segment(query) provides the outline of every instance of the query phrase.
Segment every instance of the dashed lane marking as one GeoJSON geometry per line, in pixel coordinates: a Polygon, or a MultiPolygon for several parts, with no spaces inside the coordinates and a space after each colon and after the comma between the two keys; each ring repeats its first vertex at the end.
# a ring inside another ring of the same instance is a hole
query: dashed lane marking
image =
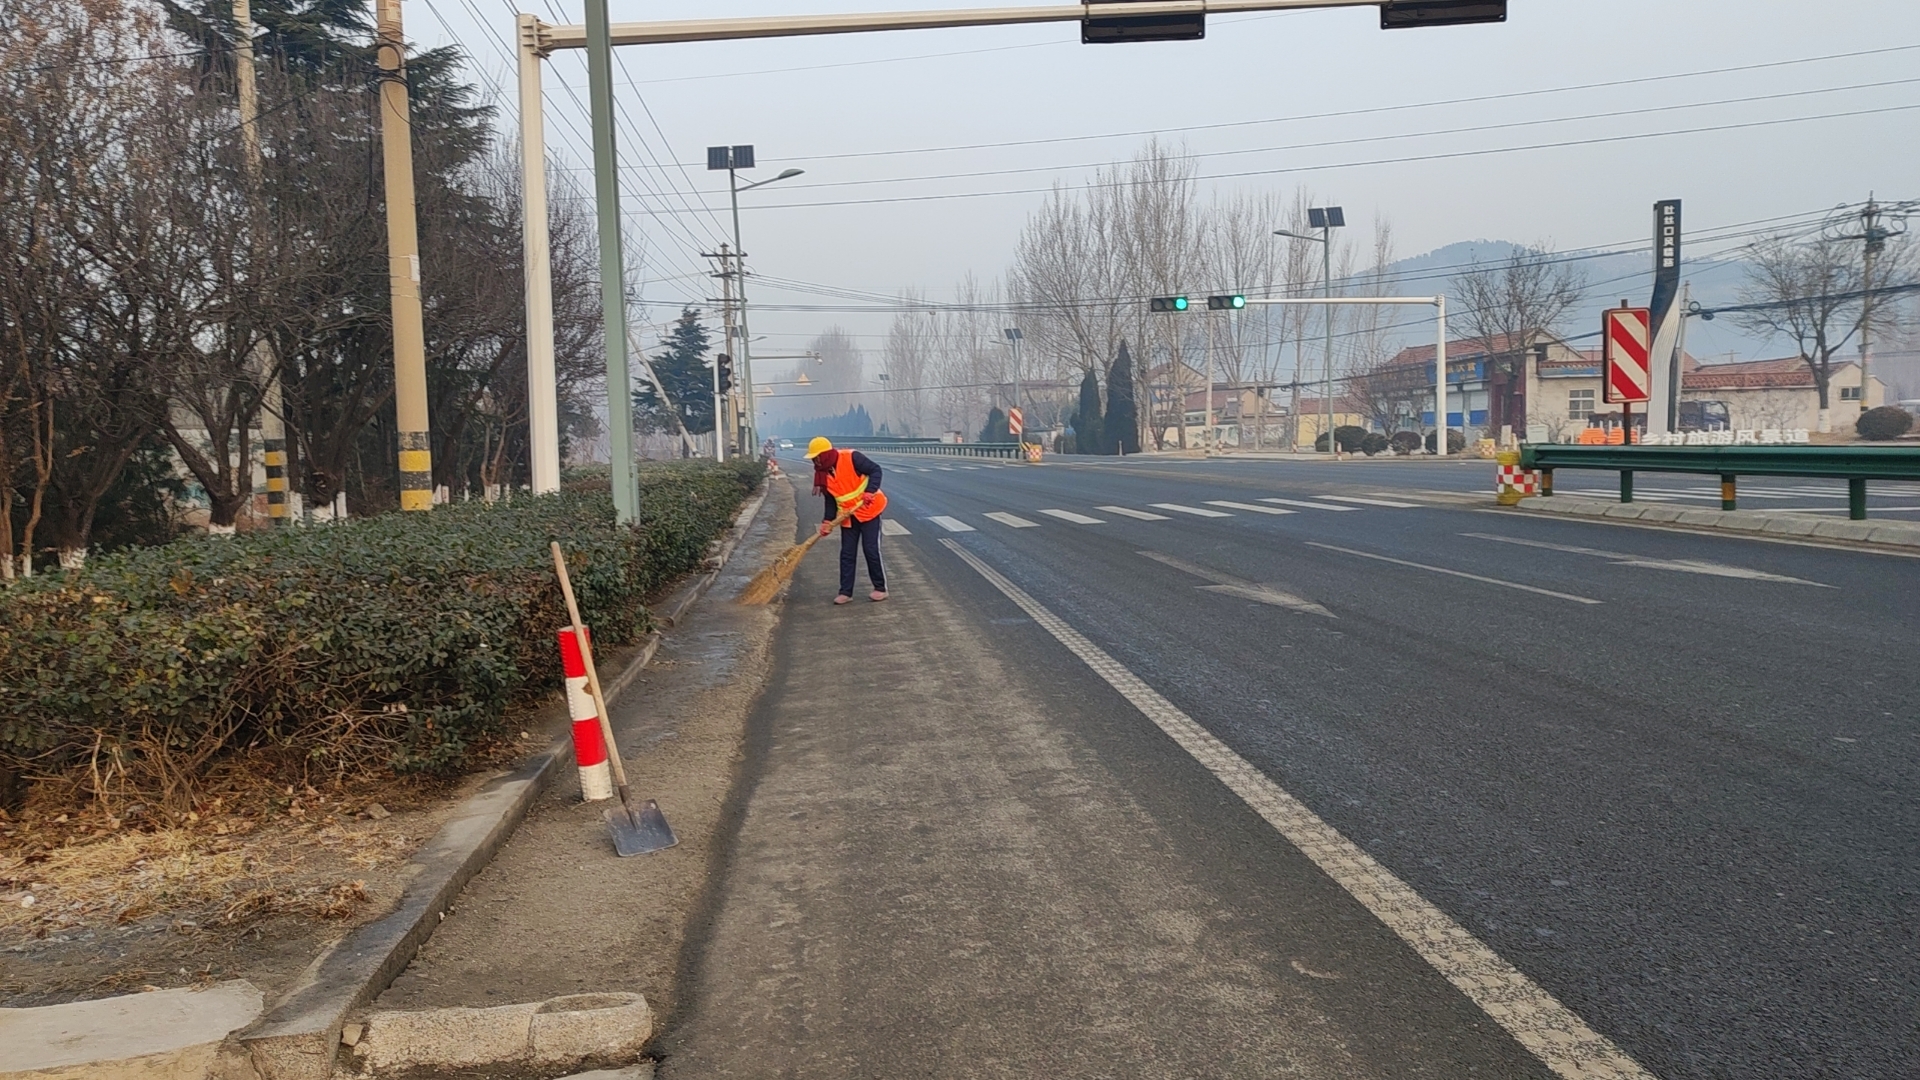
{"type": "Polygon", "coordinates": [[[1013,528],[1030,528],[1039,527],[1039,523],[1005,512],[988,512],[983,516],[1013,528]]]}
{"type": "Polygon", "coordinates": [[[1129,670],[986,563],[951,540],[941,540],[947,546],[1142,713],[1461,992],[1558,1076],[1571,1080],[1655,1080],[1650,1072],[1511,964],[1129,670]]]}
{"type": "Polygon", "coordinates": [[[1169,503],[1154,503],[1154,507],[1200,517],[1211,518],[1229,517],[1234,515],[1220,511],[1169,503]]]}
{"type": "Polygon", "coordinates": [[[958,519],[948,516],[933,516],[928,519],[949,532],[964,532],[975,531],[973,527],[958,519]]]}
{"type": "Polygon", "coordinates": [[[1356,512],[1357,507],[1335,505],[1276,497],[1259,498],[1259,502],[1334,512],[1356,512]]]}
{"type": "Polygon", "coordinates": [[[1554,591],[1452,569],[1398,559],[1369,552],[1316,542],[1308,541],[1306,545],[1410,568],[1415,568],[1437,573],[1589,605],[1599,605],[1603,601],[1554,591]]]}
{"type": "Polygon", "coordinates": [[[1106,522],[1101,519],[1061,509],[1043,509],[1038,512],[1072,523],[1083,525],[1102,524],[1106,522]]]}
{"type": "Polygon", "coordinates": [[[1322,495],[1315,498],[1362,505],[1395,508],[1420,508],[1420,504],[1393,500],[1352,496],[1322,495]]]}
{"type": "Polygon", "coordinates": [[[1461,534],[1465,537],[1607,559],[1617,565],[1759,581],[1805,585],[1823,588],[1834,586],[1798,578],[1704,560],[1686,559],[1663,559],[1578,546],[1557,544],[1496,534],[1470,532],[1461,534]]]}
{"type": "Polygon", "coordinates": [[[1131,508],[1114,505],[1097,506],[1096,508],[1104,511],[1139,520],[1154,521],[1171,520],[1164,515],[1156,514],[1131,508]]]}
{"type": "Polygon", "coordinates": [[[882,518],[882,535],[891,536],[900,536],[911,535],[910,531],[902,524],[892,518],[882,518]]]}
{"type": "Polygon", "coordinates": [[[1207,500],[1207,505],[1270,515],[1289,515],[1297,512],[1293,510],[1271,506],[1264,506],[1250,503],[1221,500],[1207,500]]]}

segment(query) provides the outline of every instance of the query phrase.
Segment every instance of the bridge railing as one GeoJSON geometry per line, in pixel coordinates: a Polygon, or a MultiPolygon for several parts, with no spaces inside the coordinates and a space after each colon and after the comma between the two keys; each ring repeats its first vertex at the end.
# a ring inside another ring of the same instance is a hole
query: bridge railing
{"type": "Polygon", "coordinates": [[[1621,503],[1633,502],[1633,479],[1636,472],[1694,473],[1720,476],[1722,489],[1721,509],[1735,510],[1738,476],[1784,476],[1847,480],[1850,518],[1860,520],[1867,518],[1866,485],[1867,480],[1920,480],[1920,446],[1651,446],[1537,445],[1522,447],[1521,467],[1540,471],[1542,496],[1553,495],[1552,472],[1561,468],[1618,471],[1621,503]]]}

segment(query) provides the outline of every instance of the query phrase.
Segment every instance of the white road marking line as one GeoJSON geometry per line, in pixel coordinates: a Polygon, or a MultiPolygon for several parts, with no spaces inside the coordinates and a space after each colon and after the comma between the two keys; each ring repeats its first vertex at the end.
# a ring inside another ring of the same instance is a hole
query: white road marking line
{"type": "Polygon", "coordinates": [[[948,516],[933,516],[928,519],[949,532],[962,532],[975,531],[973,527],[955,518],[948,516]]]}
{"type": "Polygon", "coordinates": [[[1616,565],[1761,581],[1798,584],[1824,588],[1834,588],[1829,585],[1797,578],[1702,560],[1685,559],[1669,560],[1570,545],[1563,545],[1496,534],[1469,532],[1460,535],[1496,542],[1590,556],[1610,560],[1616,565]]]}
{"type": "Polygon", "coordinates": [[[1213,518],[1228,517],[1234,515],[1219,511],[1171,503],[1156,503],[1151,505],[1158,508],[1201,517],[1213,518]]]}
{"type": "Polygon", "coordinates": [[[1335,505],[1283,498],[1273,497],[1259,498],[1260,502],[1335,512],[1357,512],[1357,507],[1335,505]]]}
{"type": "Polygon", "coordinates": [[[1270,515],[1289,515],[1298,512],[1293,510],[1278,507],[1264,506],[1249,503],[1223,500],[1207,500],[1207,505],[1270,515]]]}
{"type": "Polygon", "coordinates": [[[933,468],[937,471],[954,471],[954,468],[950,466],[934,466],[933,468]]]}
{"type": "Polygon", "coordinates": [[[1222,593],[1299,612],[1335,618],[1333,613],[1320,604],[1270,586],[1210,570],[1168,554],[1139,550],[1138,554],[1173,568],[1214,583],[1197,587],[1204,591],[1222,593]]]}
{"type": "Polygon", "coordinates": [[[1039,523],[1004,512],[988,512],[983,516],[1014,528],[1028,528],[1039,527],[1039,523]]]}
{"type": "Polygon", "coordinates": [[[1416,568],[1447,575],[1589,605],[1599,605],[1603,601],[1544,589],[1513,582],[1477,575],[1462,571],[1403,560],[1353,549],[1309,541],[1306,545],[1412,568],[1416,568]]]}
{"type": "Polygon", "coordinates": [[[1367,498],[1352,496],[1322,495],[1315,498],[1353,504],[1394,508],[1420,508],[1420,504],[1394,500],[1367,498]]]}
{"type": "MultiPolygon", "coordinates": [[[[1807,513],[1830,514],[1847,512],[1849,508],[1841,506],[1801,507],[1770,507],[1766,508],[1769,513],[1807,513]]],[[[1886,512],[1907,512],[1920,511],[1920,506],[1880,506],[1874,505],[1869,507],[1870,512],[1876,514],[1886,512]]]]}
{"type": "Polygon", "coordinates": [[[1116,660],[977,557],[949,539],[941,541],[1133,705],[1468,998],[1557,1075],[1572,1080],[1655,1080],[1651,1073],[1498,954],[1116,660]]]}
{"type": "Polygon", "coordinates": [[[911,535],[910,531],[898,521],[890,518],[882,518],[882,536],[900,536],[911,535]]]}
{"type": "Polygon", "coordinates": [[[1131,508],[1114,505],[1106,505],[1095,507],[1104,511],[1139,520],[1159,521],[1170,520],[1164,515],[1156,514],[1131,508]]]}
{"type": "Polygon", "coordinates": [[[1106,523],[1101,519],[1060,509],[1043,509],[1038,512],[1072,523],[1084,525],[1101,524],[1106,523]]]}

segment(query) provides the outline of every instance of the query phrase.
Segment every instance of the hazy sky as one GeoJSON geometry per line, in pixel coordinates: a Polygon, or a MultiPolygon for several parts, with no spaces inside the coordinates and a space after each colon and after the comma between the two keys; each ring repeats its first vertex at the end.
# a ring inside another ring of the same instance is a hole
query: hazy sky
{"type": "MultiPolygon", "coordinates": [[[[1690,238],[1737,231],[1866,197],[1920,197],[1920,2],[1901,0],[1513,0],[1506,25],[1381,32],[1374,8],[1210,17],[1204,42],[1082,46],[1075,24],[637,47],[615,50],[626,212],[646,239],[643,264],[650,319],[665,320],[679,303],[715,295],[698,255],[727,237],[724,176],[703,167],[708,144],[755,143],[763,178],[793,166],[807,173],[743,199],[745,242],[756,274],[866,293],[948,295],[961,275],[999,276],[1025,218],[1053,183],[1082,183],[1097,166],[1133,155],[1152,131],[1197,153],[1206,191],[1310,189],[1363,227],[1378,214],[1391,220],[1401,256],[1477,238],[1550,242],[1559,249],[1626,244],[1648,236],[1653,200],[1683,198],[1690,238]]],[[[467,48],[482,84],[506,88],[501,128],[513,131],[512,0],[408,0],[408,34],[425,46],[455,41],[467,48]]],[[[759,352],[785,351],[838,322],[876,350],[890,317],[857,312],[858,300],[757,284],[759,352]]],[[[755,0],[612,2],[614,21],[939,7],[939,1],[808,0],[807,8],[755,0]]],[[[584,54],[555,55],[545,77],[550,150],[557,166],[587,166],[584,54]]],[[[580,22],[582,4],[525,0],[546,22],[580,22]]],[[[1703,254],[1738,241],[1694,245],[1703,254]]]]}

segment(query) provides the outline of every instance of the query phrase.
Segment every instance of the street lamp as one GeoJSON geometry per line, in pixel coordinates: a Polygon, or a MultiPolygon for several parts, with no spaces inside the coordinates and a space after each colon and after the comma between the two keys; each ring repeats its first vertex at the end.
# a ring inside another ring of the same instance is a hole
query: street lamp
{"type": "Polygon", "coordinates": [[[755,392],[752,375],[745,286],[744,251],[742,247],[738,195],[742,191],[802,175],[804,170],[788,169],[769,179],[742,186],[737,182],[737,170],[755,167],[754,148],[751,144],[708,147],[708,167],[710,171],[724,170],[728,172],[734,239],[734,254],[739,300],[740,346],[738,360],[742,390],[747,402],[745,429],[742,433],[742,454],[751,454],[758,445],[756,411],[752,406],[755,392]]]}
{"type": "MultiPolygon", "coordinates": [[[[1321,208],[1308,208],[1309,226],[1320,230],[1319,236],[1276,230],[1275,235],[1321,243],[1323,247],[1323,298],[1331,299],[1330,229],[1345,226],[1343,208],[1334,206],[1321,208]]],[[[1327,436],[1330,454],[1337,460],[1337,444],[1334,436],[1331,385],[1333,342],[1333,305],[1327,305],[1325,315],[1325,359],[1323,388],[1324,430],[1327,436]]],[[[1442,433],[1438,438],[1444,444],[1445,418],[1441,416],[1438,420],[1442,433]]]]}
{"type": "Polygon", "coordinates": [[[1022,404],[1021,370],[1020,359],[1020,344],[1023,338],[1022,330],[1016,328],[1004,328],[1003,333],[1004,337],[1011,344],[1013,372],[1013,408],[1022,414],[1022,431],[1015,441],[1024,445],[1024,412],[1022,404]]]}

